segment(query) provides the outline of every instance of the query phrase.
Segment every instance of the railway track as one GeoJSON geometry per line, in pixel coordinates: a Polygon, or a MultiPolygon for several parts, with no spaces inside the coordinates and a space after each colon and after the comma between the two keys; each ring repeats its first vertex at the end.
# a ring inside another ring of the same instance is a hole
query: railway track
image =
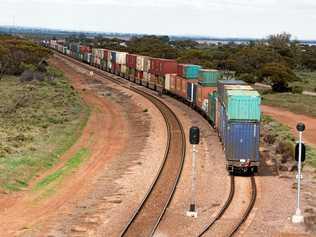
{"type": "Polygon", "coordinates": [[[185,134],[181,123],[172,110],[164,103],[156,97],[125,82],[121,80],[114,79],[108,76],[107,73],[71,59],[65,56],[58,54],[61,58],[66,59],[99,75],[108,79],[141,95],[151,101],[159,110],[162,114],[166,122],[168,138],[167,149],[166,149],[163,162],[155,179],[149,190],[139,206],[134,213],[130,220],[121,232],[120,236],[152,236],[159,224],[173,196],[182,171],[184,160],[186,147],[185,134]]]}
{"type": "MultiPolygon", "coordinates": [[[[225,203],[218,214],[217,215],[204,229],[198,236],[198,237],[211,236],[219,236],[215,234],[217,225],[221,225],[226,224],[227,228],[230,224],[233,227],[228,230],[229,231],[223,231],[226,233],[221,233],[220,237],[221,236],[224,236],[231,237],[235,235],[246,220],[251,212],[254,206],[256,200],[257,192],[256,184],[255,179],[253,176],[249,178],[248,182],[250,182],[251,191],[250,198],[250,199],[244,212],[242,213],[241,218],[238,219],[233,221],[234,222],[232,225],[231,221],[227,226],[228,222],[223,221],[223,223],[219,223],[221,222],[224,214],[226,218],[230,216],[228,209],[233,205],[236,189],[235,176],[230,176],[231,180],[230,188],[230,192],[228,197],[225,203]]],[[[238,198],[237,197],[237,201],[244,201],[242,200],[238,200],[238,198]]],[[[246,180],[246,177],[238,177],[241,178],[245,178],[246,180]]]]}

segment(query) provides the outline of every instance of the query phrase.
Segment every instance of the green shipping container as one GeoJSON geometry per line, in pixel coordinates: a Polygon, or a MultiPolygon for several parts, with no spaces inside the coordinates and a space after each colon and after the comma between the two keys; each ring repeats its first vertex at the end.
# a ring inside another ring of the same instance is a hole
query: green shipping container
{"type": "Polygon", "coordinates": [[[261,99],[260,95],[257,91],[241,90],[227,90],[225,91],[224,102],[224,107],[225,105],[228,120],[245,120],[260,121],[261,117],[261,108],[260,110],[261,99]]]}
{"type": "Polygon", "coordinates": [[[213,92],[213,93],[208,95],[208,104],[209,108],[208,109],[209,113],[209,117],[211,121],[213,124],[213,125],[215,124],[216,116],[216,104],[217,92],[213,92]]]}
{"type": "Polygon", "coordinates": [[[184,65],[184,71],[183,69],[184,76],[183,74],[184,78],[189,79],[197,79],[199,74],[199,72],[202,67],[198,65],[184,65]]]}
{"type": "Polygon", "coordinates": [[[218,80],[220,80],[222,76],[222,72],[217,70],[205,69],[201,69],[199,70],[199,74],[198,78],[200,82],[201,81],[207,83],[211,83],[216,84],[218,80]]]}

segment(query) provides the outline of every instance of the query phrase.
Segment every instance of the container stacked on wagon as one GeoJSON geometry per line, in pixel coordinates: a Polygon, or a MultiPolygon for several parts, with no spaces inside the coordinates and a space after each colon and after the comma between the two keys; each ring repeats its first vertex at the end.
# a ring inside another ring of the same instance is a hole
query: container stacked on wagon
{"type": "Polygon", "coordinates": [[[244,82],[236,80],[226,80],[224,72],[212,69],[203,69],[200,65],[186,64],[178,64],[176,60],[157,58],[153,58],[146,56],[133,54],[106,49],[93,48],[75,43],[70,43],[66,45],[57,41],[51,40],[49,43],[50,47],[60,52],[108,72],[118,75],[131,81],[162,93],[166,93],[174,96],[194,108],[204,116],[217,131],[225,152],[227,168],[231,174],[236,171],[249,172],[256,172],[260,162],[259,153],[260,124],[261,114],[260,108],[261,98],[258,92],[244,82]]]}

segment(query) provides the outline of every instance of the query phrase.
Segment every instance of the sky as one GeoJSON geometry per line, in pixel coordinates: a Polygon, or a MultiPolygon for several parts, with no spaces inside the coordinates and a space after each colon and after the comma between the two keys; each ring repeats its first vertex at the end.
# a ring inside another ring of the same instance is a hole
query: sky
{"type": "Polygon", "coordinates": [[[263,38],[273,34],[285,32],[292,34],[294,39],[307,40],[316,39],[316,0],[0,0],[0,25],[9,25],[39,27],[81,31],[89,31],[135,33],[179,35],[198,35],[218,37],[244,37],[263,38]]]}

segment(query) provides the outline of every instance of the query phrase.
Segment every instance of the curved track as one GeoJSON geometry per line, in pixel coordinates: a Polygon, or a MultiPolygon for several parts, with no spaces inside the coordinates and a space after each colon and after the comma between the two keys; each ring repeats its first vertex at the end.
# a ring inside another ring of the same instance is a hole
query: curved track
{"type": "MultiPolygon", "coordinates": [[[[231,205],[233,201],[235,194],[235,177],[233,176],[229,176],[231,177],[231,181],[230,192],[228,197],[224,205],[220,211],[217,215],[204,229],[198,236],[200,237],[209,235],[212,236],[212,230],[225,213],[226,214],[227,214],[227,210],[231,205]]],[[[255,203],[257,194],[257,191],[256,184],[254,176],[250,177],[251,187],[251,197],[246,209],[243,214],[240,220],[238,220],[236,224],[232,225],[232,228],[225,236],[231,237],[235,235],[246,220],[248,217],[255,203]]]]}
{"type": "Polygon", "coordinates": [[[143,96],[152,102],[161,112],[166,122],[168,133],[168,141],[163,162],[155,179],[145,197],[119,236],[152,236],[159,224],[171,200],[174,193],[182,171],[185,155],[186,146],[185,135],[182,125],[173,111],[163,102],[154,96],[135,87],[131,87],[129,83],[111,78],[107,73],[62,55],[58,54],[61,57],[66,59],[97,74],[133,91],[143,96]]]}

